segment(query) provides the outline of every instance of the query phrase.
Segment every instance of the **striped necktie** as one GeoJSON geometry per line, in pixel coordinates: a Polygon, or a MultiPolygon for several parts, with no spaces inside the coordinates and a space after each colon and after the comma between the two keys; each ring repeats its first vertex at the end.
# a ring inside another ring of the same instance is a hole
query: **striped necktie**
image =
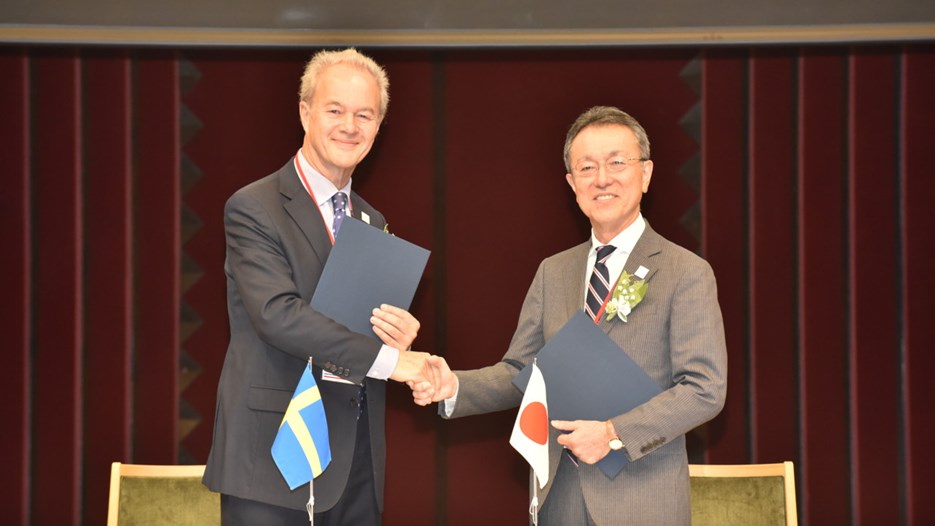
{"type": "Polygon", "coordinates": [[[609,279],[609,272],[605,263],[615,249],[615,246],[605,245],[597,248],[597,254],[595,264],[588,285],[588,292],[585,304],[585,310],[597,323],[600,310],[604,303],[610,288],[609,279]]]}

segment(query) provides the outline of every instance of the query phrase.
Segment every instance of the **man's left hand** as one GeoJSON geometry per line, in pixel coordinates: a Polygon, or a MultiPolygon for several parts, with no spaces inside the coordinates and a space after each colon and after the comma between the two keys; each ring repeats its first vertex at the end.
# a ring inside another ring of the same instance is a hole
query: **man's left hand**
{"type": "Polygon", "coordinates": [[[594,464],[606,456],[610,452],[609,441],[616,436],[611,421],[588,421],[584,420],[568,421],[553,420],[551,423],[554,428],[563,431],[571,432],[562,434],[557,438],[558,443],[571,451],[581,461],[587,464],[594,464]]]}

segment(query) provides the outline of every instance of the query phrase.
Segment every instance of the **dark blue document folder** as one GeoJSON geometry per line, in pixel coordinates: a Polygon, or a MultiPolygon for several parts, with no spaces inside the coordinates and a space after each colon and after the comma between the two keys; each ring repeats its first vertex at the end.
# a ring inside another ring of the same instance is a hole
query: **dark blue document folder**
{"type": "MultiPolygon", "coordinates": [[[[647,401],[662,391],[659,385],[613,341],[581,310],[568,321],[538,353],[536,359],[546,385],[549,418],[559,420],[606,420],[629,411],[647,401]]],[[[596,465],[610,478],[614,478],[629,461],[623,450],[611,452],[596,465]]],[[[514,379],[514,384],[524,391],[532,369],[526,365],[514,379]]]]}
{"type": "Polygon", "coordinates": [[[373,309],[385,303],[408,310],[410,306],[429,256],[429,251],[348,216],[342,224],[339,235],[331,251],[312,299],[311,306],[323,314],[344,325],[355,332],[379,339],[373,331],[370,321],[373,309]]]}

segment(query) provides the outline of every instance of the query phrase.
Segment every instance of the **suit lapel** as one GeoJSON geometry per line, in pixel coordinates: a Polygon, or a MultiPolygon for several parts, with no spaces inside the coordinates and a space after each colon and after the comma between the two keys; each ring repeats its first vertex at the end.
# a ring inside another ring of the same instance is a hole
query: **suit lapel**
{"type": "Polygon", "coordinates": [[[566,315],[566,319],[571,319],[578,311],[583,309],[585,289],[584,288],[584,279],[587,263],[588,253],[591,247],[590,240],[576,247],[572,257],[570,258],[569,268],[562,270],[564,287],[566,315]]]}
{"type": "Polygon", "coordinates": [[[655,256],[661,252],[661,238],[649,225],[648,220],[644,231],[627,260],[624,270],[631,275],[635,275],[637,271],[641,266],[647,269],[645,277],[640,279],[644,279],[648,282],[658,269],[654,263],[656,261],[655,256]]]}
{"type": "Polygon", "coordinates": [[[369,225],[373,225],[375,211],[371,208],[368,205],[359,195],[352,191],[351,196],[352,205],[351,212],[351,217],[359,220],[369,225]]]}
{"type": "Polygon", "coordinates": [[[351,194],[351,217],[359,220],[367,224],[371,224],[372,220],[372,215],[364,206],[364,201],[357,194],[352,191],[351,194]]]}
{"type": "MultiPolygon", "coordinates": [[[[636,279],[644,279],[648,284],[658,269],[657,263],[661,258],[656,257],[661,253],[662,249],[661,237],[652,229],[647,220],[645,229],[627,259],[624,270],[636,279]],[[635,276],[640,267],[648,269],[644,278],[639,278],[635,276]]],[[[622,327],[626,324],[615,318],[609,321],[603,316],[600,325],[608,334],[616,327],[622,327]]],[[[652,287],[646,292],[651,295],[652,287]]]]}
{"type": "Polygon", "coordinates": [[[294,161],[291,161],[279,171],[280,192],[284,198],[283,207],[306,237],[323,266],[330,252],[332,244],[317,206],[300,182],[294,167],[294,161]]]}
{"type": "Polygon", "coordinates": [[[376,228],[383,230],[386,225],[385,221],[380,213],[374,208],[358,194],[352,190],[351,197],[353,205],[351,210],[353,217],[376,228]]]}

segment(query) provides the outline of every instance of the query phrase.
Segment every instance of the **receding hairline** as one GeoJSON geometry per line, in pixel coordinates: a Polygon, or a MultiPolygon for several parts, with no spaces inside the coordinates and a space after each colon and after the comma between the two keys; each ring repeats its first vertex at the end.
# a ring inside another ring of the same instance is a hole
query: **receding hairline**
{"type": "Polygon", "coordinates": [[[389,81],[388,76],[384,68],[370,57],[352,47],[341,50],[326,50],[320,51],[311,57],[304,67],[300,82],[299,97],[300,101],[310,102],[322,74],[333,66],[345,65],[368,74],[374,81],[377,88],[379,103],[377,110],[381,118],[385,117],[389,102],[389,81]]]}
{"type": "Polygon", "coordinates": [[[315,84],[315,88],[307,101],[311,104],[311,100],[318,91],[318,88],[323,77],[330,71],[336,68],[345,67],[362,74],[362,77],[367,79],[372,83],[377,95],[377,107],[373,109],[380,114],[381,110],[380,106],[381,102],[379,80],[374,77],[368,69],[352,63],[342,62],[323,66],[318,72],[315,84]]]}

